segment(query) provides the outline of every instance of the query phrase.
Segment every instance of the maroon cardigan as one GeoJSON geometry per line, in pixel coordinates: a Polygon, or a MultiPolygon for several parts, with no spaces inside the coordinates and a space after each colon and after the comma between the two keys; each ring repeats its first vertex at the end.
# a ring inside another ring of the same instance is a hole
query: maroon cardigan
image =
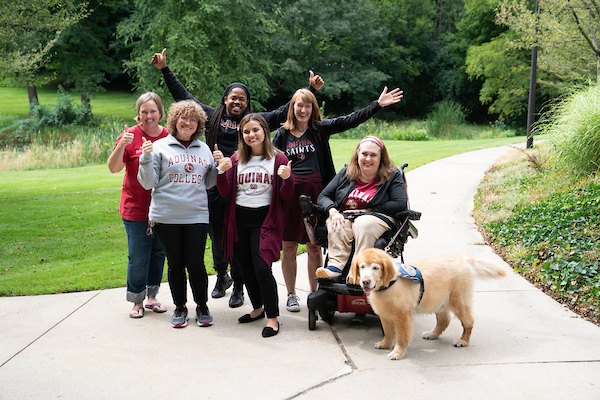
{"type": "MultiPolygon", "coordinates": [[[[282,216],[282,202],[290,200],[294,192],[294,185],[293,174],[286,180],[281,179],[277,174],[278,166],[288,164],[288,158],[278,150],[275,161],[272,197],[269,210],[261,227],[259,256],[269,265],[278,260],[282,249],[282,233],[283,229],[282,216]]],[[[227,261],[231,263],[231,258],[235,243],[239,241],[236,216],[237,167],[239,162],[237,152],[231,156],[233,167],[223,174],[219,174],[217,178],[217,189],[222,197],[230,197],[225,212],[223,238],[223,246],[227,261]]]]}

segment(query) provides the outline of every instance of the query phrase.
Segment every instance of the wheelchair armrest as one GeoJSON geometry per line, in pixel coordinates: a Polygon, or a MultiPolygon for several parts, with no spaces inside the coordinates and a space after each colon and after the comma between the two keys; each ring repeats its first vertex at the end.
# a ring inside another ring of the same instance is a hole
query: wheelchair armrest
{"type": "Polygon", "coordinates": [[[310,196],[304,195],[300,195],[298,199],[298,200],[301,210],[307,214],[324,214],[324,208],[321,206],[312,202],[310,196]]]}
{"type": "Polygon", "coordinates": [[[417,211],[411,210],[403,210],[395,215],[395,220],[401,222],[407,219],[412,220],[420,220],[422,213],[417,211]]]}

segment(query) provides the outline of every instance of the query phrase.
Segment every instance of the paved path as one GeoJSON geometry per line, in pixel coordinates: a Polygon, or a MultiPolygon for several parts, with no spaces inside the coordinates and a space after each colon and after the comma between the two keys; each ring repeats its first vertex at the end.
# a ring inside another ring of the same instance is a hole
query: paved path
{"type": "MultiPolygon", "coordinates": [[[[475,326],[469,348],[454,348],[451,342],[461,334],[460,322],[455,319],[438,341],[421,340],[420,332],[431,329],[435,319],[432,315],[416,316],[414,338],[403,360],[389,361],[385,351],[374,349],[373,344],[382,337],[376,316],[368,316],[362,324],[353,323],[351,314],[336,314],[331,327],[319,319],[316,331],[309,331],[305,303],[309,288],[305,268],[299,267],[298,285],[303,307],[301,313],[289,313],[284,306],[286,294],[279,265],[273,267],[280,287],[281,334],[265,340],[260,335],[264,322],[240,325],[236,318],[250,310],[249,300],[241,309],[232,310],[227,305],[228,297],[208,301],[216,325],[207,329],[193,325],[177,330],[170,327],[172,304],[167,284],[163,284],[160,297],[169,308],[166,314],[146,313],[144,318],[135,321],[128,317],[129,306],[123,288],[71,294],[0,298],[0,399],[129,399],[133,398],[280,399],[440,399],[600,399],[600,328],[580,318],[551,299],[513,272],[501,280],[477,281],[474,298],[475,326]]],[[[419,238],[408,242],[405,254],[406,262],[439,254],[462,253],[502,262],[483,242],[470,217],[473,195],[486,169],[511,148],[501,147],[467,153],[437,161],[407,173],[412,208],[424,214],[418,224],[419,238]]],[[[213,287],[215,277],[210,277],[209,288],[213,287]]],[[[300,257],[299,264],[305,266],[305,257],[300,257]]]]}

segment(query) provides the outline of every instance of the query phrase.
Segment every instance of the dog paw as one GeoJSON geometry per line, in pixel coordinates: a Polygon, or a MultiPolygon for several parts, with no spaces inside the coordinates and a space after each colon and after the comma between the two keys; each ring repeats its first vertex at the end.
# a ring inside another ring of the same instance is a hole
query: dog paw
{"type": "Polygon", "coordinates": [[[387,355],[388,359],[393,360],[397,360],[401,359],[404,355],[404,352],[392,351],[387,355]]]}
{"type": "Polygon", "coordinates": [[[349,274],[347,277],[347,283],[351,285],[360,285],[360,280],[359,278],[349,274]]]}
{"type": "Polygon", "coordinates": [[[422,334],[422,338],[428,340],[435,340],[439,338],[439,335],[435,334],[432,332],[425,332],[422,334]]]}
{"type": "Polygon", "coordinates": [[[375,343],[374,347],[377,349],[385,349],[389,348],[389,344],[386,343],[382,341],[375,343]]]}
{"type": "Polygon", "coordinates": [[[470,343],[462,339],[456,339],[453,343],[454,347],[467,347],[469,344],[470,343]]]}

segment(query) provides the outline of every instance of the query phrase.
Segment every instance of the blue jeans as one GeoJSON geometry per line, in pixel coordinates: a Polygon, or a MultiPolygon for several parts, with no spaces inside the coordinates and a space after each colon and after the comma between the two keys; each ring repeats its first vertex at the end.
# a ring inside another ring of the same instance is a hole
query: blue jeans
{"type": "Polygon", "coordinates": [[[128,247],[127,286],[127,300],[134,303],[142,303],[146,296],[155,298],[158,293],[163,274],[165,255],[164,251],[158,238],[147,235],[148,221],[133,221],[122,219],[127,233],[128,247]]]}

